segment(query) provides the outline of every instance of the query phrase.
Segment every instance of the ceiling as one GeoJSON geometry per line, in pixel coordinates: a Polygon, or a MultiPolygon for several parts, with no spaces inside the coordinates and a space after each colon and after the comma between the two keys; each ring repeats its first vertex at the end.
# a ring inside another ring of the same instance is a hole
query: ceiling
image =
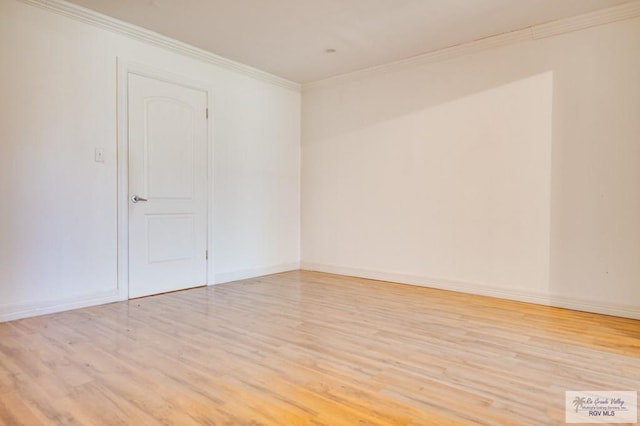
{"type": "Polygon", "coordinates": [[[227,58],[299,83],[306,83],[407,58],[458,44],[624,3],[631,0],[70,0],[76,4],[151,30],[227,58]],[[327,49],[336,49],[332,54],[327,49]]]}

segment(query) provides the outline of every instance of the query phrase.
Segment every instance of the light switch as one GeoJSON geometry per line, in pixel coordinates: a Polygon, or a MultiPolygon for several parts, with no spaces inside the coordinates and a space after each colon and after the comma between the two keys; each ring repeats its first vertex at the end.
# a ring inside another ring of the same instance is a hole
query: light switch
{"type": "Polygon", "coordinates": [[[104,162],[104,148],[98,147],[96,147],[94,157],[95,155],[95,162],[104,162]]]}

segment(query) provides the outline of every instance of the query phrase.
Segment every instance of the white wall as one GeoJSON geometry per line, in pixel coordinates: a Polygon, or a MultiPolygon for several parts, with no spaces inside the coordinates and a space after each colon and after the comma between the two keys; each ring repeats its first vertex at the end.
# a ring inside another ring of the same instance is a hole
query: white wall
{"type": "MultiPolygon", "coordinates": [[[[302,255],[305,267],[528,300],[640,318],[640,142],[640,20],[633,19],[551,38],[506,46],[434,64],[416,64],[309,89],[303,95],[302,255]]],[[[210,84],[214,92],[214,201],[213,282],[220,282],[296,268],[299,258],[300,93],[12,0],[0,1],[0,266],[0,320],[114,300],[117,293],[116,60],[117,56],[210,84]],[[95,146],[105,147],[105,164],[92,161],[95,146]]]]}
{"type": "Polygon", "coordinates": [[[211,243],[216,282],[297,268],[299,256],[300,93],[157,47],[32,6],[9,0],[0,2],[0,204],[0,320],[113,300],[117,290],[116,57],[120,57],[206,83],[213,88],[214,170],[214,239],[211,243]],[[94,147],[105,147],[105,163],[94,163],[94,147]]]}
{"type": "Polygon", "coordinates": [[[640,318],[640,54],[640,19],[636,18],[544,39],[520,42],[435,63],[412,63],[309,86],[303,93],[302,264],[304,268],[419,284],[640,318]]]}

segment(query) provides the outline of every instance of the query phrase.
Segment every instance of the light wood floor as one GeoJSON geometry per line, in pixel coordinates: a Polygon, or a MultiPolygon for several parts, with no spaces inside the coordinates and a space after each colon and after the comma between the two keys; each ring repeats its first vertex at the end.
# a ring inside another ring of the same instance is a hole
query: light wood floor
{"type": "Polygon", "coordinates": [[[640,321],[597,315],[403,285],[310,272],[293,272],[0,324],[0,424],[16,425],[63,424],[115,424],[344,425],[435,424],[548,425],[564,423],[564,390],[640,390],[640,321]]]}

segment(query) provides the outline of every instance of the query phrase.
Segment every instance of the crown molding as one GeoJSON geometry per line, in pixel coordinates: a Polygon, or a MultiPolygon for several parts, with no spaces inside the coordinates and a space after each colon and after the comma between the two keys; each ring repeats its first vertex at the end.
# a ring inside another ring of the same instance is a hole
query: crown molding
{"type": "Polygon", "coordinates": [[[220,56],[207,51],[162,35],[138,26],[124,22],[83,7],[61,0],[17,0],[25,3],[34,6],[104,29],[159,47],[218,66],[222,68],[248,76],[252,78],[295,91],[301,91],[301,85],[297,83],[235,61],[220,56]]]}
{"type": "Polygon", "coordinates": [[[306,91],[316,88],[330,86],[377,74],[394,71],[413,65],[423,65],[443,61],[470,54],[498,47],[525,41],[535,40],[550,37],[601,25],[633,18],[640,16],[640,1],[636,0],[618,6],[559,20],[485,38],[429,52],[409,58],[336,76],[308,83],[302,84],[302,90],[306,91]]]}
{"type": "Polygon", "coordinates": [[[567,33],[610,23],[634,18],[640,16],[640,1],[634,1],[617,6],[590,13],[575,16],[552,22],[531,27],[533,39],[539,39],[567,33]]]}
{"type": "Polygon", "coordinates": [[[524,29],[489,37],[482,39],[437,50],[401,60],[352,72],[313,82],[302,84],[302,90],[304,91],[320,87],[330,86],[344,82],[358,79],[377,74],[399,70],[414,65],[424,65],[443,61],[489,49],[531,39],[530,27],[524,29]]]}

